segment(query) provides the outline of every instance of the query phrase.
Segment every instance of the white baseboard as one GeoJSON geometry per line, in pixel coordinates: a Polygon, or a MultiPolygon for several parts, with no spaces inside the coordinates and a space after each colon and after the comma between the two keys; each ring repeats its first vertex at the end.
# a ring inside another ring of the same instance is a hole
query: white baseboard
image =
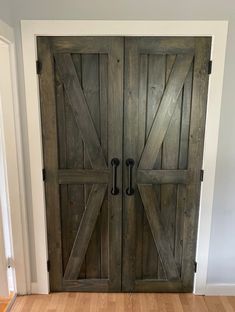
{"type": "Polygon", "coordinates": [[[205,295],[216,295],[231,296],[235,296],[235,284],[223,284],[217,283],[219,284],[207,284],[205,292],[205,295]]]}

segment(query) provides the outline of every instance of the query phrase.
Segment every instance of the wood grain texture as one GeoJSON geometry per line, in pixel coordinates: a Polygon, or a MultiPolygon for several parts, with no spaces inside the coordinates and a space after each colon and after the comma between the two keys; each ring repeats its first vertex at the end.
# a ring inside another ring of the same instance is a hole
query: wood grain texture
{"type": "Polygon", "coordinates": [[[46,133],[44,145],[48,148],[47,154],[44,158],[48,176],[46,186],[54,179],[49,199],[50,205],[47,205],[47,212],[55,211],[56,217],[48,219],[48,235],[50,255],[58,251],[58,255],[50,258],[52,269],[56,263],[57,277],[49,276],[53,280],[50,284],[51,291],[67,290],[92,291],[121,291],[121,252],[122,208],[122,166],[118,166],[118,175],[117,182],[121,193],[117,196],[111,196],[112,172],[110,163],[112,158],[118,157],[122,163],[122,144],[123,102],[123,38],[102,37],[97,38],[85,37],[76,38],[60,37],[44,37],[38,39],[38,45],[47,45],[38,47],[40,59],[43,63],[43,70],[40,76],[43,111],[42,116],[46,125],[42,130],[46,133]],[[71,265],[74,244],[79,241],[78,255],[79,265],[72,269],[71,265]],[[54,230],[60,242],[54,240],[54,230]],[[58,271],[58,261],[63,267],[58,271]],[[90,207],[94,208],[90,216],[89,211],[90,207]],[[65,271],[65,276],[65,280],[61,279],[65,271]],[[68,275],[68,266],[71,270],[68,275]],[[53,164],[48,159],[54,160],[53,164]],[[45,76],[49,71],[49,77],[45,76]]]}
{"type": "MultiPolygon", "coordinates": [[[[203,57],[198,50],[197,38],[142,38],[125,38],[125,88],[124,111],[124,157],[137,159],[137,165],[133,172],[133,182],[135,190],[137,182],[141,197],[136,189],[134,198],[125,196],[123,217],[124,225],[123,255],[125,259],[123,263],[123,291],[192,291],[191,286],[182,283],[180,278],[184,278],[182,262],[184,243],[187,239],[185,232],[185,212],[189,186],[194,183],[195,173],[193,168],[189,164],[188,152],[190,139],[190,124],[193,88],[193,76],[197,80],[194,64],[197,58],[203,57]],[[165,240],[159,244],[159,238],[165,240]],[[179,281],[173,283],[173,279],[179,281]],[[165,234],[161,235],[161,231],[165,234]]],[[[192,262],[185,261],[191,268],[191,280],[194,275],[192,262]]],[[[128,179],[124,179],[124,184],[126,188],[128,179]]],[[[206,50],[208,54],[211,48],[207,46],[206,50]]],[[[197,125],[200,132],[199,120],[197,125]]],[[[196,233],[193,237],[196,241],[196,233]]],[[[204,100],[204,110],[206,104],[204,100]]]]}
{"type": "Polygon", "coordinates": [[[71,280],[63,281],[63,287],[68,291],[75,292],[79,289],[80,292],[108,292],[109,290],[109,280],[107,279],[99,279],[101,278],[94,279],[90,278],[82,279],[81,278],[77,280],[71,280]]]}
{"type": "Polygon", "coordinates": [[[186,207],[184,213],[184,222],[183,239],[184,243],[183,247],[182,264],[182,278],[185,289],[192,292],[193,286],[193,277],[192,272],[193,272],[196,250],[196,240],[198,219],[201,183],[200,180],[200,172],[202,165],[204,141],[205,126],[207,105],[208,81],[208,63],[210,59],[211,38],[196,38],[195,58],[194,65],[193,85],[191,111],[188,154],[188,169],[194,173],[192,182],[187,187],[186,207]]]}
{"type": "MultiPolygon", "coordinates": [[[[56,73],[56,94],[58,139],[59,161],[59,168],[69,168],[68,170],[73,172],[74,169],[82,170],[83,166],[83,159],[84,147],[81,135],[81,132],[76,122],[62,83],[57,71],[56,73]]],[[[60,192],[61,216],[61,235],[62,245],[63,271],[64,271],[68,261],[69,257],[77,232],[85,206],[84,203],[84,199],[83,184],[73,184],[68,183],[65,185],[60,185],[60,192]]],[[[72,57],[75,63],[76,71],[81,82],[81,59],[80,55],[73,55],[72,57]]],[[[84,271],[83,268],[80,272],[80,276],[84,277],[84,271]]]]}
{"type": "Polygon", "coordinates": [[[92,187],[83,216],[77,233],[71,253],[69,259],[65,272],[64,277],[65,280],[76,280],[78,277],[90,240],[97,220],[104,197],[106,190],[106,185],[98,184],[94,184],[92,187]]]}
{"type": "Polygon", "coordinates": [[[175,170],[168,169],[166,170],[138,170],[137,175],[137,183],[140,184],[186,184],[190,182],[190,173],[186,170],[175,170]]]}
{"type": "Polygon", "coordinates": [[[8,297],[4,297],[0,296],[0,312],[4,312],[12,310],[10,309],[13,304],[14,304],[15,296],[16,296],[12,291],[8,297]]]}
{"type": "MultiPolygon", "coordinates": [[[[85,147],[85,143],[82,137],[80,128],[79,128],[75,119],[73,115],[73,111],[70,107],[68,100],[66,102],[68,107],[67,111],[70,111],[70,115],[72,115],[70,119],[67,123],[73,123],[72,133],[68,133],[66,142],[64,144],[68,149],[71,145],[72,140],[74,146],[79,148],[73,149],[69,149],[66,154],[70,159],[70,153],[75,156],[73,157],[75,166],[68,166],[65,168],[71,168],[75,171],[78,167],[82,169],[85,168],[85,156],[86,152],[85,147]]],[[[85,195],[86,195],[85,189],[86,187],[86,182],[80,184],[78,183],[73,186],[73,183],[68,183],[68,188],[69,192],[75,192],[75,198],[78,197],[79,202],[77,202],[77,211],[79,211],[78,217],[75,215],[73,222],[77,224],[76,232],[73,236],[73,243],[76,236],[78,227],[79,227],[83,213],[85,209],[86,199],[85,195]]],[[[75,69],[80,83],[82,82],[82,54],[71,54],[75,69]]],[[[86,278],[86,259],[84,259],[79,275],[79,278],[86,278]]],[[[68,237],[70,236],[70,232],[67,232],[68,237]]],[[[72,249],[73,244],[70,248],[69,253],[72,249]]],[[[67,126],[68,130],[70,127],[68,124],[67,126]]],[[[68,202],[69,207],[70,202],[68,202]]]]}
{"type": "MultiPolygon", "coordinates": [[[[125,164],[126,159],[136,159],[137,151],[137,142],[138,142],[136,134],[138,131],[138,86],[139,88],[138,73],[139,60],[137,40],[136,38],[129,38],[125,40],[125,73],[124,116],[124,164],[125,168],[123,180],[124,195],[123,206],[123,258],[122,281],[122,287],[123,291],[130,291],[134,290],[134,283],[136,271],[135,265],[136,237],[136,219],[135,196],[126,196],[126,190],[128,186],[128,171],[125,164]]],[[[134,188],[136,188],[135,184],[136,174],[136,165],[132,168],[133,176],[133,182],[134,188]]]]}
{"type": "MultiPolygon", "coordinates": [[[[191,105],[192,87],[193,67],[193,63],[186,78],[183,91],[181,113],[181,128],[179,142],[179,146],[178,171],[187,169],[188,165],[188,147],[189,141],[190,119],[191,105]]],[[[186,189],[186,185],[178,184],[177,193],[177,199],[175,221],[175,250],[174,248],[175,259],[180,272],[181,274],[181,269],[183,250],[183,238],[184,218],[184,214],[187,194],[186,189]]],[[[187,170],[190,178],[188,182],[191,183],[192,174],[190,174],[190,170],[187,170]]]]}
{"type": "MultiPolygon", "coordinates": [[[[100,101],[99,78],[99,54],[89,54],[85,53],[87,54],[82,54],[82,84],[81,84],[86,102],[91,116],[92,121],[100,143],[100,101]]],[[[98,216],[97,220],[90,239],[86,254],[86,276],[88,279],[95,278],[100,278],[100,233],[101,232],[100,225],[100,217],[98,216]]],[[[90,145],[90,141],[85,141],[84,164],[86,168],[92,168],[92,161],[89,153],[90,145]]],[[[91,185],[85,184],[85,198],[87,204],[89,197],[91,190],[91,185]]],[[[103,149],[100,144],[104,158],[105,158],[103,149]]]]}
{"type": "Polygon", "coordinates": [[[120,160],[120,164],[117,169],[117,185],[120,190],[119,194],[116,196],[111,195],[111,175],[110,177],[108,189],[109,217],[109,257],[108,261],[109,269],[109,287],[110,291],[121,291],[122,265],[122,215],[123,195],[122,191],[123,181],[122,171],[123,161],[123,102],[123,81],[124,59],[124,53],[123,48],[124,42],[123,38],[117,37],[110,40],[110,48],[108,72],[108,101],[109,105],[108,112],[108,163],[111,168],[111,160],[116,157],[120,160]]]}
{"type": "Polygon", "coordinates": [[[167,84],[164,94],[162,98],[158,113],[155,118],[150,132],[140,161],[139,168],[142,169],[152,169],[154,165],[159,151],[168,128],[177,103],[177,101],[184,83],[186,77],[193,59],[193,55],[178,55],[174,64],[169,78],[167,84]]]}
{"type": "MultiPolygon", "coordinates": [[[[104,155],[106,162],[108,162],[108,54],[99,54],[99,69],[100,67],[99,76],[99,87],[100,91],[99,94],[100,116],[100,139],[101,145],[104,155]]],[[[101,208],[100,217],[100,227],[101,231],[100,236],[100,241],[101,239],[100,245],[101,255],[100,278],[108,278],[109,272],[108,273],[109,245],[109,210],[108,195],[106,191],[103,203],[101,208]]],[[[99,179],[101,176],[99,173],[99,179]]]]}
{"type": "Polygon", "coordinates": [[[210,51],[210,38],[171,38],[131,37],[125,38],[99,37],[46,37],[39,39],[39,55],[44,61],[40,84],[45,164],[48,174],[46,186],[50,191],[46,199],[49,204],[48,214],[49,252],[57,276],[52,277],[52,290],[87,291],[153,291],[192,291],[198,209],[200,190],[199,176],[202,157],[204,133],[208,76],[206,69],[210,51]],[[117,196],[111,195],[112,179],[111,158],[117,158],[121,161],[117,169],[117,185],[120,191],[117,196]],[[129,179],[126,158],[132,158],[135,162],[132,181],[135,192],[133,196],[126,194],[129,179]],[[65,280],[60,278],[65,270],[65,280]]]}
{"type": "Polygon", "coordinates": [[[56,113],[56,99],[54,83],[55,83],[54,66],[54,61],[51,52],[50,40],[46,37],[40,37],[38,40],[38,56],[40,60],[44,65],[41,74],[39,78],[42,127],[43,149],[44,165],[47,172],[47,180],[45,184],[46,201],[47,209],[46,211],[47,215],[47,226],[49,258],[54,265],[52,266],[50,274],[50,284],[53,290],[57,291],[61,290],[62,284],[62,262],[61,251],[62,247],[61,240],[61,219],[59,207],[59,186],[57,182],[58,155],[57,140],[56,113]]]}
{"type": "MultiPolygon", "coordinates": [[[[148,79],[148,55],[144,54],[140,56],[140,69],[139,90],[138,113],[138,131],[137,154],[136,156],[138,164],[145,144],[146,130],[146,112],[147,108],[146,105],[147,97],[148,91],[147,93],[148,79]]],[[[143,275],[144,259],[143,253],[144,247],[144,237],[143,228],[146,217],[144,214],[143,205],[140,196],[138,189],[136,195],[136,227],[140,230],[136,232],[136,266],[135,264],[136,278],[141,279],[143,275]]]]}
{"type": "MultiPolygon", "coordinates": [[[[181,111],[182,93],[182,89],[179,94],[176,102],[176,106],[174,112],[172,116],[162,144],[162,162],[161,167],[162,169],[175,170],[177,171],[178,167],[179,143],[180,130],[181,122],[181,111]]],[[[170,240],[170,246],[174,252],[175,226],[175,220],[177,201],[177,185],[168,183],[168,184],[161,185],[161,216],[164,221],[164,225],[165,229],[169,234],[170,240]]],[[[170,80],[172,71],[174,70],[174,65],[177,59],[175,55],[168,55],[166,59],[166,79],[167,83],[170,80]]]]}
{"type": "Polygon", "coordinates": [[[140,312],[213,312],[235,312],[235,302],[234,297],[227,297],[223,296],[219,297],[195,296],[191,294],[166,294],[162,293],[156,294],[148,293],[144,294],[138,293],[133,293],[119,294],[115,293],[111,294],[103,293],[54,293],[56,294],[44,295],[36,295],[17,297],[11,311],[16,312],[23,312],[27,311],[32,312],[37,312],[41,311],[50,312],[54,311],[79,312],[79,311],[86,312],[140,312]]]}
{"type": "Polygon", "coordinates": [[[85,143],[86,141],[86,146],[91,163],[93,168],[97,169],[106,168],[107,167],[103,153],[102,148],[101,148],[95,125],[90,112],[79,80],[70,54],[59,54],[55,56],[56,60],[56,64],[60,73],[60,77],[64,84],[67,96],[76,121],[78,125],[81,130],[81,134],[85,143]]]}
{"type": "MultiPolygon", "coordinates": [[[[147,92],[146,113],[145,145],[149,135],[153,122],[158,111],[162,96],[164,92],[165,86],[165,56],[161,54],[157,55],[153,54],[148,54],[148,80],[147,78],[148,85],[147,92]]],[[[158,273],[158,267],[161,266],[161,263],[151,230],[145,213],[144,212],[143,229],[143,278],[150,278],[157,277],[158,273]]],[[[161,169],[161,148],[158,154],[156,154],[155,163],[152,169],[161,169]]],[[[160,185],[154,185],[154,189],[156,193],[158,198],[160,198],[160,185]]],[[[160,209],[160,201],[158,201],[159,206],[158,209],[160,209]]],[[[142,80],[142,77],[139,78],[142,80]]]]}
{"type": "Polygon", "coordinates": [[[51,39],[51,43],[52,49],[54,53],[79,53],[84,54],[91,53],[89,54],[98,53],[109,53],[110,49],[110,40],[112,40],[112,37],[91,37],[87,36],[81,37],[70,36],[72,37],[66,36],[61,36],[57,37],[50,37],[51,39]]]}
{"type": "Polygon", "coordinates": [[[108,183],[110,171],[108,169],[106,170],[83,169],[61,169],[63,170],[58,170],[58,180],[59,184],[85,184],[104,183],[108,183]]]}
{"type": "Polygon", "coordinates": [[[163,55],[180,54],[189,54],[194,52],[195,44],[195,38],[193,37],[158,37],[157,40],[153,37],[137,37],[138,39],[138,45],[140,54],[150,54],[155,55],[159,54],[163,55]]]}
{"type": "Polygon", "coordinates": [[[153,187],[148,185],[138,185],[140,193],[144,206],[144,207],[150,227],[154,240],[155,244],[163,262],[166,273],[168,280],[179,280],[179,274],[178,269],[174,260],[172,251],[170,237],[171,239],[170,233],[166,231],[162,222],[161,219],[160,211],[158,207],[159,204],[157,202],[158,200],[154,191],[153,187]]]}

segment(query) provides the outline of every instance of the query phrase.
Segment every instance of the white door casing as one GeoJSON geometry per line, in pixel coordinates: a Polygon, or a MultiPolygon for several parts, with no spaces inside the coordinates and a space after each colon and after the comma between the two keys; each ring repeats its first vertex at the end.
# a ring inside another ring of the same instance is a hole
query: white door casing
{"type": "Polygon", "coordinates": [[[38,82],[35,63],[37,59],[36,35],[44,36],[112,36],[212,36],[212,50],[211,57],[213,61],[213,67],[209,85],[208,101],[203,166],[205,173],[201,191],[201,198],[199,220],[197,250],[197,259],[198,265],[197,272],[195,276],[194,291],[195,294],[205,294],[206,290],[207,272],[210,236],[212,210],[216,163],[221,100],[228,23],[225,21],[97,21],[93,20],[69,21],[31,21],[21,21],[24,69],[28,136],[32,203],[32,210],[34,226],[35,262],[37,277],[37,281],[32,284],[32,292],[37,293],[48,293],[49,289],[47,266],[46,267],[47,255],[46,216],[45,211],[44,188],[42,178],[42,169],[43,165],[42,152],[41,127],[38,82]]]}
{"type": "Polygon", "coordinates": [[[3,208],[4,216],[3,215],[4,223],[5,239],[8,235],[6,247],[7,257],[12,258],[11,264],[14,263],[13,272],[13,279],[12,283],[15,291],[21,294],[29,293],[30,269],[29,265],[27,239],[28,239],[27,230],[27,222],[25,202],[23,163],[21,137],[21,129],[20,124],[16,66],[14,36],[13,29],[0,20],[0,69],[0,94],[1,98],[0,107],[1,138],[2,158],[4,177],[2,177],[2,183],[4,186],[4,192],[5,204],[3,208]],[[6,221],[8,223],[6,228],[6,221]]]}

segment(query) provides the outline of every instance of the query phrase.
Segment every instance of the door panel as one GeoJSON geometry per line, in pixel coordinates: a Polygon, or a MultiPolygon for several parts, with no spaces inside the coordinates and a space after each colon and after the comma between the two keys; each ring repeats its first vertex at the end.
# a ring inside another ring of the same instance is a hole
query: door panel
{"type": "MultiPolygon", "coordinates": [[[[125,89],[124,112],[124,161],[129,158],[133,159],[135,163],[132,180],[135,193],[131,197],[124,193],[123,222],[123,260],[122,287],[123,291],[192,291],[193,282],[197,222],[200,186],[200,171],[202,163],[202,157],[206,108],[208,77],[207,68],[210,55],[210,38],[125,38],[125,89]]],[[[124,176],[124,190],[129,186],[129,175],[127,167],[124,176]]]]}
{"type": "Polygon", "coordinates": [[[38,56],[43,65],[42,72],[39,77],[41,98],[44,161],[47,177],[45,184],[46,191],[49,257],[51,263],[50,280],[50,287],[52,291],[68,290],[73,291],[121,291],[121,240],[122,214],[122,175],[121,164],[117,169],[117,184],[120,190],[119,195],[111,196],[112,180],[112,174],[111,161],[113,157],[122,160],[122,114],[123,44],[123,38],[80,38],[75,44],[71,38],[38,37],[38,56]]]}

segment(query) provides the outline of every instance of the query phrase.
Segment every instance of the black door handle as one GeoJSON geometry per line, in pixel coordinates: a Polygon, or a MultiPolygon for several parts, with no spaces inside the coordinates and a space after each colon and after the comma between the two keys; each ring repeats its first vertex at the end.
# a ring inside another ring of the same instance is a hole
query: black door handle
{"type": "Polygon", "coordinates": [[[135,163],[133,159],[127,159],[126,162],[126,164],[128,168],[128,188],[126,189],[126,193],[129,197],[130,196],[134,194],[134,190],[132,186],[132,170],[135,163]]]}
{"type": "Polygon", "coordinates": [[[119,194],[119,189],[117,187],[117,168],[120,163],[119,159],[117,158],[113,158],[111,161],[112,169],[113,173],[112,180],[113,187],[112,185],[111,193],[112,195],[116,195],[119,194]]]}

